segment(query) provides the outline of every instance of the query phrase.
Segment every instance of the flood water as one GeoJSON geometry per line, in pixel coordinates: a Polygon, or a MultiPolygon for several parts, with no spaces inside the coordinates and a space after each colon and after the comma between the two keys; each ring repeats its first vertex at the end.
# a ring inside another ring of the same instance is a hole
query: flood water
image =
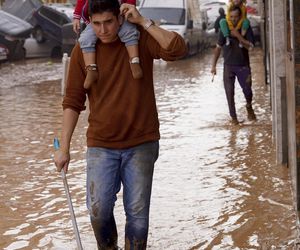
{"type": "MultiPolygon", "coordinates": [[[[252,52],[251,58],[253,75],[254,105],[258,120],[254,122],[247,122],[244,100],[240,88],[236,85],[236,104],[239,117],[243,122],[238,126],[232,126],[229,121],[228,111],[222,81],[222,60],[218,65],[218,74],[212,83],[210,72],[212,53],[207,53],[173,63],[155,62],[155,87],[161,127],[160,155],[155,168],[151,209],[148,248],[152,250],[218,249],[293,249],[297,235],[296,214],[293,203],[289,171],[285,166],[276,165],[274,147],[272,143],[272,132],[270,102],[270,87],[265,85],[261,51],[257,49],[252,52]]],[[[61,104],[62,98],[60,94],[61,63],[42,60],[10,65],[3,65],[0,69],[0,118],[1,122],[0,173],[0,249],[77,249],[61,177],[56,171],[52,161],[53,151],[53,138],[60,135],[62,109],[61,104]]],[[[71,162],[67,176],[82,242],[84,249],[90,250],[97,249],[85,203],[85,133],[87,126],[87,111],[81,114],[72,142],[71,162]]],[[[115,210],[119,234],[119,245],[123,246],[125,221],[122,203],[122,192],[120,192],[115,210]]]]}

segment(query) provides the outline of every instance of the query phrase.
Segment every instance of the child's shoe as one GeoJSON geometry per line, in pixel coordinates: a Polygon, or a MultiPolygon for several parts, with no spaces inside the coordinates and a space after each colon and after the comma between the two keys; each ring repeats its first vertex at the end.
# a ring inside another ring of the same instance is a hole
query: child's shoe
{"type": "Polygon", "coordinates": [[[143,74],[142,69],[140,65],[140,62],[139,57],[133,57],[130,61],[130,66],[132,73],[134,79],[139,79],[143,77],[143,74]]]}
{"type": "Polygon", "coordinates": [[[226,46],[229,46],[230,44],[230,38],[228,37],[226,37],[226,46]]]}
{"type": "Polygon", "coordinates": [[[87,65],[86,68],[85,67],[87,73],[86,76],[84,83],[84,87],[85,89],[89,89],[90,88],[92,84],[96,83],[98,79],[98,72],[97,65],[95,64],[89,64],[91,65],[87,65]]]}

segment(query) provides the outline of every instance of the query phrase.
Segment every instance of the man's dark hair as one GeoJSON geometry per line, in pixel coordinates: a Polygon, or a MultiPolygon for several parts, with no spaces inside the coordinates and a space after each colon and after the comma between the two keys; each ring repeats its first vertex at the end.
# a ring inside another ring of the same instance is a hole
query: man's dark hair
{"type": "Polygon", "coordinates": [[[239,12],[239,16],[243,15],[242,14],[241,8],[238,6],[233,6],[235,5],[232,6],[229,8],[229,12],[236,11],[238,11],[239,12]]]}
{"type": "Polygon", "coordinates": [[[90,0],[89,3],[89,15],[91,18],[93,14],[101,14],[104,12],[111,12],[117,17],[119,16],[120,12],[120,5],[118,0],[90,0]]]}

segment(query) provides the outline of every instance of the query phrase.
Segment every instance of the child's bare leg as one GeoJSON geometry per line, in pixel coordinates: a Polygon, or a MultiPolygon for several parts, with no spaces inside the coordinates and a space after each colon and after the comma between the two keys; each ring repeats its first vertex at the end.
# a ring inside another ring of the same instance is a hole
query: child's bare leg
{"type": "Polygon", "coordinates": [[[95,52],[83,52],[83,56],[86,68],[86,73],[87,71],[86,78],[84,84],[84,88],[87,89],[89,89],[93,83],[97,82],[98,78],[98,72],[96,63],[95,52]]]}
{"type": "Polygon", "coordinates": [[[138,45],[128,45],[130,46],[126,46],[129,55],[130,61],[130,66],[132,73],[134,79],[139,79],[143,77],[143,73],[140,64],[139,54],[138,45]]]}

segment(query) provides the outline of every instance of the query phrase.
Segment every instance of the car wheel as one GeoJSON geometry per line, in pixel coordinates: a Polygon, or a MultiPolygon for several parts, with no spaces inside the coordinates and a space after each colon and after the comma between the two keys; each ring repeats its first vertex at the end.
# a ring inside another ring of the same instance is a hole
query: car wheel
{"type": "Polygon", "coordinates": [[[46,39],[43,31],[41,27],[36,27],[34,30],[33,35],[36,40],[38,43],[42,43],[46,41],[46,39]]]}

